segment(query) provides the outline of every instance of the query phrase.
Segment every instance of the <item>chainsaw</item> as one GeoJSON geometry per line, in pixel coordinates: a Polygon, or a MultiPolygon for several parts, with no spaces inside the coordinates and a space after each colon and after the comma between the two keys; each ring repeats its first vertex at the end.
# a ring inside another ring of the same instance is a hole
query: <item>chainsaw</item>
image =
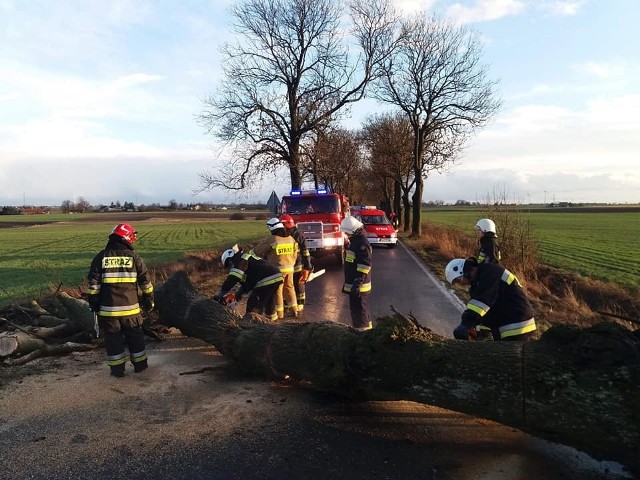
{"type": "Polygon", "coordinates": [[[305,283],[307,283],[324,274],[325,273],[325,269],[320,269],[322,270],[315,271],[310,274],[305,281],[305,283]]]}
{"type": "Polygon", "coordinates": [[[237,305],[237,301],[234,293],[227,293],[227,294],[223,296],[220,300],[221,304],[231,308],[233,308],[237,305]]]}

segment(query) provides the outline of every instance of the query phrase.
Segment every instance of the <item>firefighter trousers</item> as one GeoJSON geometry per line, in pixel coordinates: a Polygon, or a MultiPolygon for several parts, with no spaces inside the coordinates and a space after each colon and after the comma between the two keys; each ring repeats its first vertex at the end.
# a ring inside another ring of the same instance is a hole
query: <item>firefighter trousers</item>
{"type": "Polygon", "coordinates": [[[247,301],[247,305],[246,309],[247,313],[251,312],[255,312],[265,316],[269,320],[274,321],[277,319],[276,306],[276,293],[280,284],[272,284],[266,286],[253,289],[247,301]]]}
{"type": "Polygon", "coordinates": [[[296,294],[297,306],[297,310],[300,312],[304,310],[304,306],[306,298],[306,290],[305,283],[301,283],[299,282],[301,275],[302,271],[296,271],[293,275],[293,279],[294,287],[296,294]]]}
{"type": "Polygon", "coordinates": [[[284,282],[280,284],[276,294],[276,307],[277,317],[280,319],[284,318],[285,310],[294,316],[297,316],[297,305],[296,294],[293,282],[293,273],[283,273],[284,282]]]}
{"type": "Polygon", "coordinates": [[[104,319],[100,317],[100,324],[105,334],[105,343],[107,358],[107,363],[111,370],[112,375],[120,377],[124,375],[126,361],[125,344],[125,339],[129,352],[129,358],[134,367],[134,372],[139,372],[147,368],[148,364],[144,338],[144,334],[142,328],[142,318],[114,319],[115,318],[104,319]]]}
{"type": "Polygon", "coordinates": [[[368,301],[368,295],[359,294],[356,291],[349,294],[350,311],[353,328],[371,328],[371,320],[368,301]]]}

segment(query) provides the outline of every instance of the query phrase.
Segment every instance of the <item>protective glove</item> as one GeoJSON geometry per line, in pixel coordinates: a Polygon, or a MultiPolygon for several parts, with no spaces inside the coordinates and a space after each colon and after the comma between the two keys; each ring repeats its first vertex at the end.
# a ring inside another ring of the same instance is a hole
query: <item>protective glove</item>
{"type": "Polygon", "coordinates": [[[246,293],[242,287],[241,287],[236,291],[235,296],[236,303],[237,302],[239,302],[242,298],[245,293],[246,293]]]}
{"type": "Polygon", "coordinates": [[[357,297],[361,296],[360,295],[360,289],[362,285],[362,280],[361,278],[357,278],[353,280],[350,295],[357,297]]]}
{"type": "Polygon", "coordinates": [[[301,284],[306,282],[308,279],[311,273],[311,271],[306,269],[304,269],[300,272],[300,276],[298,282],[299,283],[301,284]]]}
{"type": "Polygon", "coordinates": [[[146,296],[142,298],[141,303],[142,310],[145,312],[149,312],[153,310],[154,306],[155,306],[153,298],[146,296]]]}
{"type": "Polygon", "coordinates": [[[469,340],[469,327],[463,324],[460,324],[454,329],[453,334],[455,339],[465,340],[469,340]]]}
{"type": "Polygon", "coordinates": [[[220,302],[220,301],[224,296],[224,292],[223,292],[219,290],[213,296],[213,300],[220,302]]]}
{"type": "Polygon", "coordinates": [[[99,295],[90,295],[92,296],[88,296],[87,300],[89,305],[90,310],[93,312],[98,312],[100,309],[99,295]]]}

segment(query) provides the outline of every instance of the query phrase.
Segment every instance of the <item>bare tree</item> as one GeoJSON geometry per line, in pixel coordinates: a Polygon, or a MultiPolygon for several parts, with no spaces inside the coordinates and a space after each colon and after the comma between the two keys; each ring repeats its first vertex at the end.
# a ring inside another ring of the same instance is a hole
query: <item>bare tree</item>
{"type": "Polygon", "coordinates": [[[344,4],[335,0],[246,0],[231,7],[238,39],[234,45],[227,44],[223,48],[224,79],[217,93],[204,100],[204,109],[198,118],[205,129],[233,148],[233,159],[223,169],[213,174],[205,172],[200,174],[201,191],[216,187],[239,190],[251,185],[263,173],[284,166],[289,169],[292,188],[299,188],[302,182],[300,149],[305,138],[326,128],[346,111],[345,107],[363,98],[368,83],[381,74],[381,66],[390,54],[393,28],[397,19],[387,0],[353,0],[349,7],[352,37],[345,38],[343,27],[344,4]],[[350,52],[354,43],[360,48],[356,59],[350,52]]]}
{"type": "Polygon", "coordinates": [[[373,176],[385,194],[389,206],[399,215],[399,219],[404,225],[405,230],[409,229],[410,194],[415,182],[415,178],[413,174],[413,128],[402,112],[393,114],[388,113],[372,117],[366,120],[362,130],[362,136],[370,157],[369,161],[373,176]]]}
{"type": "Polygon", "coordinates": [[[316,135],[311,145],[305,145],[304,151],[307,165],[305,169],[313,180],[316,187],[325,186],[334,191],[347,194],[351,199],[362,199],[367,190],[367,184],[362,180],[366,178],[364,160],[357,136],[354,132],[344,129],[337,128],[321,132],[316,135]]]}
{"type": "Polygon", "coordinates": [[[425,179],[433,170],[440,170],[455,161],[468,137],[477,129],[486,124],[496,112],[500,103],[495,97],[494,88],[497,82],[488,80],[485,66],[481,64],[481,45],[476,34],[463,26],[456,26],[433,17],[429,19],[421,14],[402,21],[398,35],[399,45],[393,56],[388,59],[383,77],[376,83],[375,96],[380,100],[397,106],[404,113],[413,130],[413,174],[416,182],[413,194],[412,236],[421,236],[421,205],[425,179]]]}

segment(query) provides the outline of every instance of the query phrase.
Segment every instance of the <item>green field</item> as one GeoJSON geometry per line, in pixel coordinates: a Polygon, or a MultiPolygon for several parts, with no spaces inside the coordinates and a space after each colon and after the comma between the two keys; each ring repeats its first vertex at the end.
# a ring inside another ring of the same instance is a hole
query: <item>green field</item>
{"type": "MultiPolygon", "coordinates": [[[[0,305],[36,297],[61,283],[63,287],[75,288],[83,284],[91,260],[96,253],[103,248],[113,225],[121,221],[131,222],[140,233],[136,249],[150,266],[178,260],[186,253],[225,249],[235,242],[248,242],[267,235],[264,220],[250,220],[228,221],[228,214],[194,213],[185,212],[170,214],[157,213],[151,214],[131,213],[121,215],[103,214],[18,216],[0,216],[0,305]]],[[[640,259],[638,245],[640,237],[640,211],[617,212],[604,209],[600,211],[571,212],[552,210],[534,210],[520,212],[530,223],[535,236],[539,242],[539,255],[546,264],[594,278],[617,283],[633,288],[640,286],[640,259]]],[[[481,209],[429,209],[424,211],[424,221],[429,222],[453,226],[473,235],[473,227],[477,219],[485,216],[481,209]]]]}
{"type": "MultiPolygon", "coordinates": [[[[558,211],[553,209],[520,210],[523,219],[529,221],[539,247],[538,253],[541,261],[548,265],[577,273],[593,278],[616,283],[632,288],[640,287],[640,257],[639,253],[640,225],[640,212],[636,209],[579,209],[558,211]]],[[[477,209],[428,209],[423,211],[423,221],[452,226],[464,230],[473,235],[475,222],[487,214],[477,209]]],[[[500,233],[500,225],[497,225],[498,237],[500,233]]]]}
{"type": "Polygon", "coordinates": [[[211,215],[193,213],[186,216],[155,214],[151,219],[149,215],[127,214],[116,217],[110,214],[63,215],[57,216],[44,215],[30,216],[0,216],[0,235],[0,305],[35,297],[60,283],[67,287],[78,287],[83,283],[93,256],[105,246],[109,234],[114,225],[121,221],[129,222],[140,232],[135,247],[149,266],[177,260],[187,252],[198,252],[229,248],[234,242],[244,243],[268,234],[264,220],[245,220],[233,221],[216,219],[211,215]],[[18,223],[24,225],[6,227],[18,223]]]}

